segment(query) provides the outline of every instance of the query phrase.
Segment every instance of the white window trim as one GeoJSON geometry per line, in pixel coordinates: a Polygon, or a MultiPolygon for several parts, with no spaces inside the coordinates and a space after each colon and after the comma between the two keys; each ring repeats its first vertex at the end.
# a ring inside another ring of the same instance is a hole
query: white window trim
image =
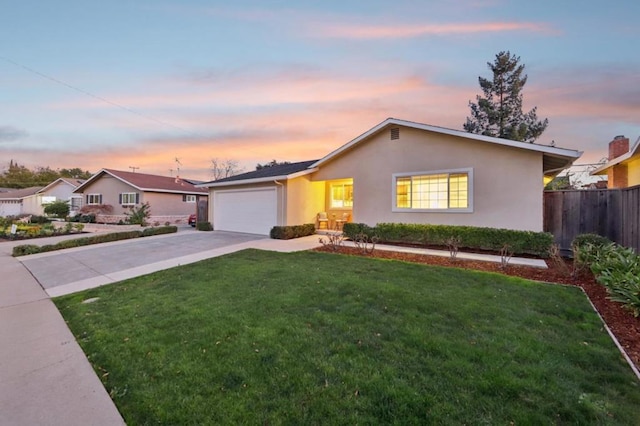
{"type": "MultiPolygon", "coordinates": [[[[346,182],[336,182],[330,183],[329,188],[329,209],[332,210],[353,210],[353,200],[351,200],[352,205],[350,206],[335,207],[332,205],[333,201],[334,201],[332,197],[333,195],[333,187],[336,186],[342,186],[344,192],[344,186],[347,185],[351,185],[352,187],[352,193],[353,191],[353,182],[349,182],[345,181],[346,182]]],[[[345,200],[343,199],[343,204],[345,200]]]]}
{"type": "Polygon", "coordinates": [[[137,193],[135,192],[125,192],[120,194],[121,196],[122,201],[121,205],[126,206],[130,206],[138,204],[135,201],[137,197],[137,193]],[[132,196],[133,196],[133,202],[125,202],[125,195],[128,198],[132,196]]]}
{"type": "Polygon", "coordinates": [[[101,203],[99,202],[97,203],[88,201],[92,198],[96,198],[96,196],[99,200],[101,198],[101,194],[99,193],[91,193],[87,194],[87,204],[90,205],[98,205],[101,203]]]}
{"type": "Polygon", "coordinates": [[[197,196],[192,194],[185,194],[185,202],[188,203],[196,203],[197,199],[197,196]]]}
{"type": "Polygon", "coordinates": [[[473,194],[474,190],[473,168],[462,168],[458,169],[452,169],[425,171],[398,173],[392,174],[392,212],[415,213],[473,213],[474,209],[473,194]],[[396,206],[397,196],[397,186],[396,184],[397,178],[405,177],[442,174],[455,174],[458,173],[466,173],[468,176],[468,208],[426,209],[400,208],[396,206]]]}

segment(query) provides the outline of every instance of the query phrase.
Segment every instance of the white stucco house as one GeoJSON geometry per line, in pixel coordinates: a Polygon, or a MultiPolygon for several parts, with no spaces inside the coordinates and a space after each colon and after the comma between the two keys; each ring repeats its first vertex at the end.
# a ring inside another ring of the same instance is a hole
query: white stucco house
{"type": "Polygon", "coordinates": [[[476,226],[536,231],[543,231],[543,185],[579,158],[582,152],[558,147],[508,140],[397,119],[389,118],[320,159],[271,167],[197,185],[209,190],[209,213],[214,229],[261,234],[268,234],[272,226],[314,223],[319,212],[327,212],[330,218],[347,212],[350,221],[374,225],[378,223],[421,223],[476,226]]]}

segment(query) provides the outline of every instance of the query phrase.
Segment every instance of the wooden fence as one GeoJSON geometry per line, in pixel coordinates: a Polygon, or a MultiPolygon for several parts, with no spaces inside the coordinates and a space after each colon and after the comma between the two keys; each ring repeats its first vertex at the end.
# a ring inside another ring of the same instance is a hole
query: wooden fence
{"type": "Polygon", "coordinates": [[[577,235],[585,233],[593,233],[601,235],[624,246],[633,248],[640,254],[640,186],[622,189],[544,191],[544,230],[553,234],[555,242],[566,253],[570,251],[572,241],[577,235]]]}

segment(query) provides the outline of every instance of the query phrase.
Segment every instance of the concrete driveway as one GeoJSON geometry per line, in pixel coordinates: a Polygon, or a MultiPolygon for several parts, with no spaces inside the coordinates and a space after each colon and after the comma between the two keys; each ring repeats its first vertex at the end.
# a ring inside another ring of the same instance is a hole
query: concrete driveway
{"type": "Polygon", "coordinates": [[[140,238],[46,253],[26,256],[19,258],[22,263],[32,274],[45,290],[49,296],[53,297],[103,285],[162,269],[189,263],[252,246],[260,240],[268,239],[264,236],[217,231],[209,232],[199,232],[186,227],[177,233],[153,237],[140,238]]]}

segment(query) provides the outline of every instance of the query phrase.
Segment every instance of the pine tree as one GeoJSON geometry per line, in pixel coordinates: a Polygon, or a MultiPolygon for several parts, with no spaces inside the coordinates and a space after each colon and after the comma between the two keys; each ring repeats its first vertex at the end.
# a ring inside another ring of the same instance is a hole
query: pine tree
{"type": "Polygon", "coordinates": [[[519,64],[520,58],[507,52],[502,51],[496,55],[495,63],[486,63],[493,74],[493,79],[478,78],[484,96],[476,96],[477,103],[469,102],[471,113],[463,127],[467,132],[513,140],[533,143],[544,131],[548,124],[548,118],[538,122],[536,106],[525,114],[522,110],[522,91],[527,81],[527,75],[522,76],[525,66],[519,64]]]}

